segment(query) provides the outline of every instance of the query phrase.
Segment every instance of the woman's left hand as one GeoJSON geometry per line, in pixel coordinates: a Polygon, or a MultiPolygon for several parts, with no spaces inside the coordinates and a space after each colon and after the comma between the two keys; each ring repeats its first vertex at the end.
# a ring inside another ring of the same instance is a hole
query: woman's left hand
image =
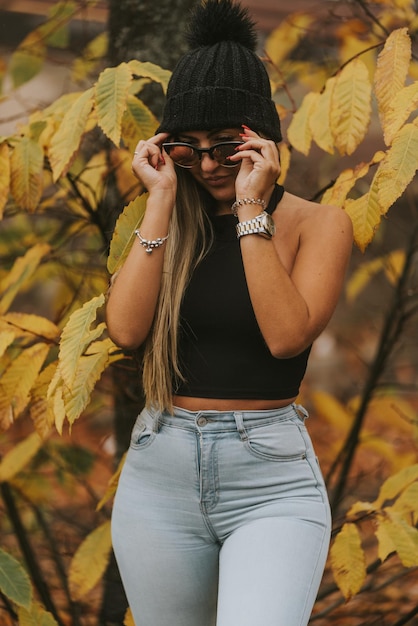
{"type": "Polygon", "coordinates": [[[273,141],[261,138],[257,133],[244,126],[244,131],[241,136],[244,143],[238,148],[237,154],[230,158],[235,162],[241,161],[241,166],[235,182],[236,194],[237,198],[251,197],[254,198],[263,198],[270,192],[280,173],[280,165],[278,148],[273,141]]]}

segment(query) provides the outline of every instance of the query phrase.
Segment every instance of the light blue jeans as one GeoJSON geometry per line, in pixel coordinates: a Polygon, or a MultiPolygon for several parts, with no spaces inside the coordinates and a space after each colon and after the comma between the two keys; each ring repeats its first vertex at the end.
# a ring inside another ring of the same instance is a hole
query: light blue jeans
{"type": "Polygon", "coordinates": [[[136,626],[303,626],[308,622],[322,576],[328,551],[331,525],[328,500],[323,480],[304,421],[308,413],[298,404],[275,410],[235,412],[204,411],[196,413],[176,408],[173,415],[156,413],[146,409],[139,416],[133,429],[130,447],[121,476],[115,500],[112,521],[113,544],[122,579],[136,626]]]}

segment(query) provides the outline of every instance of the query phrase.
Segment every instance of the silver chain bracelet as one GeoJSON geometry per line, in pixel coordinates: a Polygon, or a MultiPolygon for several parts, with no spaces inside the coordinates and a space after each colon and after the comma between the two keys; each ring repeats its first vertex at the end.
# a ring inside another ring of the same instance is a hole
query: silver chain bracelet
{"type": "Polygon", "coordinates": [[[264,211],[266,204],[264,200],[259,198],[243,198],[235,201],[231,207],[231,210],[233,214],[237,217],[237,211],[240,206],[247,204],[251,204],[260,205],[264,211]]]}
{"type": "Polygon", "coordinates": [[[169,235],[163,237],[159,237],[153,240],[148,240],[143,238],[140,233],[139,229],[133,231],[138,238],[141,245],[144,247],[147,254],[151,254],[154,249],[159,247],[163,245],[166,240],[168,239],[169,235]]]}

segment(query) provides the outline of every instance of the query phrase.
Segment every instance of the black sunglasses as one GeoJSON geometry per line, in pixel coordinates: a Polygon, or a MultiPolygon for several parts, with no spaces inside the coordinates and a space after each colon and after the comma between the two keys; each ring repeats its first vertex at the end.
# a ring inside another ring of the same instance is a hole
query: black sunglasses
{"type": "Polygon", "coordinates": [[[202,158],[202,154],[207,153],[209,157],[224,167],[235,167],[240,163],[233,163],[229,162],[229,158],[236,153],[236,148],[244,143],[240,141],[229,141],[215,144],[208,148],[200,148],[188,143],[180,142],[162,143],[164,149],[176,165],[186,168],[191,168],[199,164],[202,158]]]}

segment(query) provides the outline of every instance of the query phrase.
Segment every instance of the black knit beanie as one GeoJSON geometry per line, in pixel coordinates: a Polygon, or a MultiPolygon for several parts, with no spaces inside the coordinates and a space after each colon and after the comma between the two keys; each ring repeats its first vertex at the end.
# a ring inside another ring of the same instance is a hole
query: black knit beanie
{"type": "Polygon", "coordinates": [[[157,132],[167,132],[173,135],[188,130],[207,130],[240,127],[244,124],[278,143],[281,139],[280,122],[276,107],[271,97],[270,81],[265,67],[255,52],[257,42],[254,24],[248,15],[248,11],[232,0],[205,0],[194,9],[187,33],[187,41],[192,49],[179,60],[170,79],[162,122],[157,132]]]}

